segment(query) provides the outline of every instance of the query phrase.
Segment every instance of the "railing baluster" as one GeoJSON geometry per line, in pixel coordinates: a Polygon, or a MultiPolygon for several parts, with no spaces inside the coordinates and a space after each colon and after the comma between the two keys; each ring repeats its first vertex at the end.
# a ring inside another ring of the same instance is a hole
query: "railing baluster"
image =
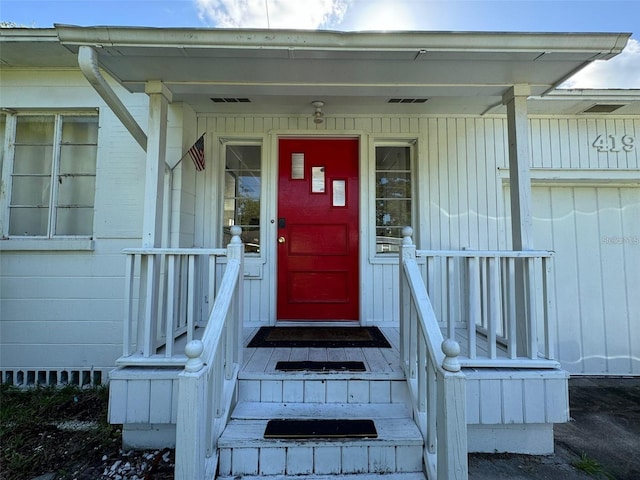
{"type": "Polygon", "coordinates": [[[535,265],[538,263],[536,258],[525,258],[525,268],[524,273],[527,310],[528,328],[528,338],[529,342],[528,347],[529,359],[538,359],[537,323],[538,293],[539,291],[535,273],[536,273],[535,265]]]}
{"type": "Polygon", "coordinates": [[[489,358],[493,359],[497,358],[496,329],[500,319],[500,311],[499,307],[500,303],[500,289],[495,287],[499,284],[498,269],[497,264],[498,260],[495,256],[488,259],[488,279],[487,283],[488,293],[488,332],[487,337],[489,354],[489,358]]]}
{"type": "Polygon", "coordinates": [[[175,308],[175,294],[176,286],[175,279],[176,255],[167,255],[167,295],[166,318],[166,342],[165,356],[172,357],[174,353],[174,348],[175,338],[174,333],[176,329],[175,308]]]}
{"type": "Polygon", "coordinates": [[[195,299],[195,255],[188,255],[188,277],[187,284],[188,282],[187,295],[187,341],[191,341],[193,339],[194,327],[195,299]]]}
{"type": "Polygon", "coordinates": [[[142,323],[142,334],[138,340],[141,344],[142,352],[144,357],[149,357],[155,353],[155,332],[153,327],[153,323],[155,318],[157,305],[155,301],[155,292],[157,291],[158,281],[156,274],[157,270],[156,266],[158,262],[154,256],[149,257],[145,257],[143,262],[144,266],[144,273],[141,267],[141,278],[144,274],[145,284],[144,307],[142,323]]]}
{"type": "Polygon", "coordinates": [[[133,304],[133,300],[135,265],[136,254],[126,254],[125,279],[125,293],[124,297],[125,315],[125,324],[123,330],[123,356],[128,356],[132,354],[133,350],[132,346],[133,342],[133,304]]]}
{"type": "Polygon", "coordinates": [[[555,359],[555,353],[553,341],[553,333],[555,326],[554,322],[555,316],[555,305],[550,296],[553,291],[550,284],[553,276],[552,267],[552,262],[550,258],[542,258],[543,262],[542,266],[543,270],[543,292],[544,308],[543,308],[545,336],[545,355],[547,359],[555,359]]]}
{"type": "Polygon", "coordinates": [[[430,358],[428,358],[426,363],[427,373],[426,393],[428,410],[427,411],[427,449],[432,454],[436,454],[437,436],[437,384],[436,371],[430,358]]]}
{"type": "Polygon", "coordinates": [[[455,327],[458,309],[458,300],[456,280],[454,258],[452,257],[446,257],[446,283],[448,295],[447,296],[447,308],[448,312],[447,319],[447,336],[451,339],[455,339],[455,327]]]}
{"type": "Polygon", "coordinates": [[[469,258],[469,274],[468,278],[469,286],[469,307],[467,331],[468,335],[467,346],[468,344],[468,356],[471,360],[476,358],[476,325],[481,315],[480,279],[479,257],[475,256],[469,258]]]}
{"type": "Polygon", "coordinates": [[[517,332],[516,318],[515,278],[515,258],[507,258],[507,289],[504,294],[507,299],[506,303],[507,307],[505,311],[508,317],[507,320],[507,348],[509,358],[513,359],[517,358],[517,332]]]}

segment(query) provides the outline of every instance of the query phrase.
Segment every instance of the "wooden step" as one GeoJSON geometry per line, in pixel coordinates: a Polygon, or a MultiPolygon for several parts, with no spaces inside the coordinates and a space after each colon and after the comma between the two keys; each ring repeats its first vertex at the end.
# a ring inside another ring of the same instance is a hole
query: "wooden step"
{"type": "MultiPolygon", "coordinates": [[[[398,473],[397,472],[386,475],[382,474],[356,474],[340,475],[340,478],[347,480],[425,480],[424,474],[420,472],[398,473]]],[[[244,475],[241,480],[329,480],[336,480],[336,475],[318,475],[312,474],[303,476],[295,475],[244,475]]],[[[234,476],[227,476],[219,475],[216,480],[239,480],[234,476]]]]}
{"type": "Polygon", "coordinates": [[[305,403],[292,403],[288,404],[280,403],[239,402],[232,413],[231,419],[253,419],[294,418],[302,419],[319,418],[351,418],[356,419],[375,418],[410,418],[411,412],[405,404],[396,403],[374,404],[347,404],[335,403],[327,404],[305,403]]]}
{"type": "Polygon", "coordinates": [[[245,475],[340,475],[421,472],[423,440],[414,422],[408,415],[404,405],[392,404],[267,404],[240,402],[233,413],[232,418],[218,442],[220,457],[219,467],[221,476],[245,475]],[[376,439],[311,439],[299,440],[263,439],[268,418],[370,418],[374,420],[378,435],[376,439]]]}
{"type": "Polygon", "coordinates": [[[386,378],[361,378],[341,379],[328,374],[301,374],[293,372],[282,377],[263,374],[254,378],[240,377],[238,383],[239,400],[251,402],[302,403],[408,403],[409,399],[406,381],[386,378]]]}

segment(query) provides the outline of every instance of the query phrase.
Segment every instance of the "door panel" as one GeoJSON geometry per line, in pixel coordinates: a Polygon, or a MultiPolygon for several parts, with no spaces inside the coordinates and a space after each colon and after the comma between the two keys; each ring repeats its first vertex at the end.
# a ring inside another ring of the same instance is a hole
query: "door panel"
{"type": "Polygon", "coordinates": [[[278,280],[277,316],[279,320],[359,320],[359,227],[358,166],[359,144],[357,139],[281,139],[279,145],[278,221],[278,280]]]}

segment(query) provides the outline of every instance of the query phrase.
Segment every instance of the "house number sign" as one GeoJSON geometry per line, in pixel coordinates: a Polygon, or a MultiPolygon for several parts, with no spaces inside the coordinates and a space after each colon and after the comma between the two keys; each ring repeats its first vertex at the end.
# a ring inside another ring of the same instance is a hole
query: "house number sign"
{"type": "Polygon", "coordinates": [[[627,152],[632,152],[635,148],[635,137],[630,135],[611,135],[599,134],[592,143],[592,147],[597,149],[600,152],[618,152],[622,151],[627,152]]]}

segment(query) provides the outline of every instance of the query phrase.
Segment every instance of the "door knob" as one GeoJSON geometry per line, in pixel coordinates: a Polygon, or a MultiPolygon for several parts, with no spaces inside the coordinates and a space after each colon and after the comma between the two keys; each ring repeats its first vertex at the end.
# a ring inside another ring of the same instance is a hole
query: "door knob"
{"type": "Polygon", "coordinates": [[[281,236],[278,239],[278,243],[285,243],[286,239],[285,241],[285,237],[281,236]]]}

